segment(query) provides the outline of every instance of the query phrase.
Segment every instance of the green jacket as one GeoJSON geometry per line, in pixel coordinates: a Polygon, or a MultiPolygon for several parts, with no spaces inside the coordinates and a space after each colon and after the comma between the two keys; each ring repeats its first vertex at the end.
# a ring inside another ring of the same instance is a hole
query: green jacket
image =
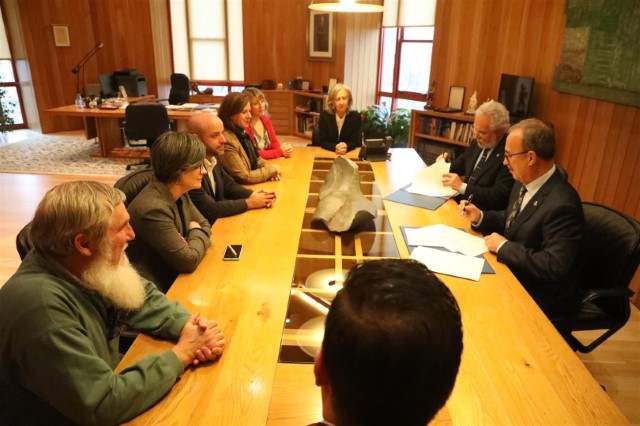
{"type": "MultiPolygon", "coordinates": [[[[163,397],[169,390],[183,371],[183,366],[173,351],[147,356],[136,364],[117,374],[113,372],[119,361],[118,346],[119,340],[113,306],[96,293],[82,288],[77,279],[55,262],[46,259],[32,250],[24,260],[18,270],[0,290],[0,424],[117,424],[138,415],[163,397]]],[[[178,302],[170,302],[151,282],[146,281],[147,298],[144,306],[126,319],[126,324],[131,328],[160,338],[177,340],[190,314],[178,302]]]]}

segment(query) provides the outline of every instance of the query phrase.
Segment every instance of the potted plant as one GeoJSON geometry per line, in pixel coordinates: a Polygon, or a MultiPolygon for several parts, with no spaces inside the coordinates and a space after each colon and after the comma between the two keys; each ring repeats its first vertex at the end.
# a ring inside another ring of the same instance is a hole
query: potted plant
{"type": "Polygon", "coordinates": [[[394,138],[394,147],[407,147],[410,120],[410,112],[408,109],[400,108],[390,113],[385,106],[375,105],[371,105],[361,111],[362,127],[362,131],[365,138],[383,138],[387,136],[394,138]]]}
{"type": "Polygon", "coordinates": [[[389,113],[385,106],[371,105],[360,111],[362,122],[361,130],[365,138],[382,138],[386,136],[387,124],[389,113]]]}
{"type": "Polygon", "coordinates": [[[408,142],[408,137],[410,122],[410,110],[403,108],[399,108],[390,114],[387,126],[387,134],[394,138],[394,147],[406,147],[408,142]]]}
{"type": "Polygon", "coordinates": [[[6,94],[5,90],[0,88],[0,133],[5,133],[12,130],[10,127],[14,125],[14,121],[12,116],[14,103],[10,100],[5,100],[5,96],[6,94]]]}

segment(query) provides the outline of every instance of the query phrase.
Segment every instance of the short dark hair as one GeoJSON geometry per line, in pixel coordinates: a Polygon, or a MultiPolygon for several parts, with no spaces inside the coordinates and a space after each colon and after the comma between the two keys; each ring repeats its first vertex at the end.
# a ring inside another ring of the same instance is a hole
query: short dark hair
{"type": "Polygon", "coordinates": [[[463,345],[461,317],[457,303],[449,289],[423,264],[412,260],[386,259],[367,262],[351,269],[342,289],[335,298],[328,313],[322,347],[323,359],[331,387],[333,409],[337,425],[362,425],[383,424],[426,425],[446,402],[453,388],[459,367],[463,345]]]}
{"type": "Polygon", "coordinates": [[[509,133],[520,130],[522,133],[522,141],[523,149],[527,151],[534,151],[537,156],[545,160],[553,160],[556,150],[555,133],[553,127],[535,118],[531,118],[519,122],[509,129],[509,133]]]}
{"type": "Polygon", "coordinates": [[[178,181],[183,171],[191,167],[201,165],[204,161],[206,150],[204,146],[197,137],[189,133],[169,131],[161,135],[152,146],[151,151],[151,164],[155,177],[160,181],[165,183],[178,181]]]}
{"type": "Polygon", "coordinates": [[[247,93],[231,92],[225,96],[218,110],[218,117],[222,120],[225,129],[231,130],[237,132],[241,130],[232,120],[232,116],[242,112],[247,103],[251,103],[252,96],[247,93]]]}

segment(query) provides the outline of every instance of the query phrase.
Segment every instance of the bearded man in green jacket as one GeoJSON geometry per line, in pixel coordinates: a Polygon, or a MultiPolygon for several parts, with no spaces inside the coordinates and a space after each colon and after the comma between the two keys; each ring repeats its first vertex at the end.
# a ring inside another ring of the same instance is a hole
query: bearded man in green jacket
{"type": "Polygon", "coordinates": [[[190,313],[177,302],[171,302],[150,282],[140,277],[129,263],[124,250],[134,235],[121,191],[101,183],[78,181],[64,183],[49,191],[38,206],[31,226],[30,240],[33,247],[16,272],[0,290],[0,424],[117,424],[136,416],[161,399],[170,389],[187,366],[215,360],[221,355],[224,345],[223,335],[215,322],[190,313]],[[124,326],[161,338],[177,341],[174,347],[164,353],[151,355],[117,374],[113,371],[120,359],[118,351],[119,335],[124,326]]]}

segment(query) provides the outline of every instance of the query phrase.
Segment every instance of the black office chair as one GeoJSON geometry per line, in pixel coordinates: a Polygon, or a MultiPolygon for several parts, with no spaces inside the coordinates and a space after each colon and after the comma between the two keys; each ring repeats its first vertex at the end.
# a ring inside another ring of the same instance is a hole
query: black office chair
{"type": "Polygon", "coordinates": [[[312,132],[312,134],[311,143],[307,144],[307,146],[321,146],[320,143],[319,123],[316,123],[316,124],[312,132]]]}
{"type": "Polygon", "coordinates": [[[16,248],[21,260],[24,260],[25,257],[32,248],[33,247],[30,241],[29,236],[30,229],[31,225],[31,222],[29,222],[20,230],[16,237],[16,248]]]}
{"type": "Polygon", "coordinates": [[[589,353],[626,324],[630,316],[630,304],[629,297],[633,295],[629,285],[640,263],[640,223],[627,215],[605,206],[588,202],[582,202],[585,218],[584,239],[581,247],[580,260],[583,266],[580,286],[583,296],[578,309],[574,314],[551,319],[573,350],[589,353]],[[607,330],[597,338],[587,345],[579,341],[571,332],[585,330],[607,330]]]}
{"type": "Polygon", "coordinates": [[[169,104],[174,105],[185,103],[189,101],[191,87],[189,78],[185,74],[175,73],[170,76],[171,86],[168,100],[169,104]]]}
{"type": "Polygon", "coordinates": [[[153,178],[153,171],[150,169],[142,169],[130,173],[122,177],[115,182],[114,187],[124,192],[126,196],[125,206],[128,206],[139,193],[148,183],[153,178]]]}
{"type": "MultiPolygon", "coordinates": [[[[154,141],[163,133],[170,130],[170,124],[166,107],[158,103],[136,103],[128,105],[125,111],[125,135],[128,140],[146,140],[146,147],[151,148],[154,141]]],[[[150,160],[145,160],[137,164],[128,165],[126,170],[130,170],[133,165],[148,165],[150,160]]]]}

